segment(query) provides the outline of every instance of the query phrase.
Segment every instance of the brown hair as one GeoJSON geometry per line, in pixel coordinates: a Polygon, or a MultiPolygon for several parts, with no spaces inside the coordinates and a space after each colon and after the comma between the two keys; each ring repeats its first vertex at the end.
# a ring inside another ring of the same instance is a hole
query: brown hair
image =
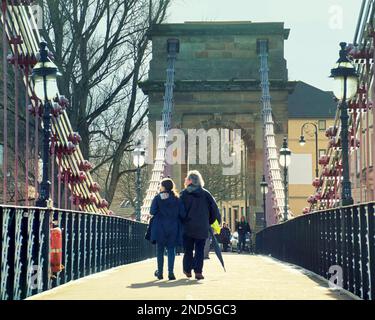
{"type": "Polygon", "coordinates": [[[167,192],[172,193],[175,197],[179,197],[178,191],[177,190],[175,186],[175,184],[172,179],[168,178],[166,178],[161,181],[161,186],[163,186],[167,192]]]}

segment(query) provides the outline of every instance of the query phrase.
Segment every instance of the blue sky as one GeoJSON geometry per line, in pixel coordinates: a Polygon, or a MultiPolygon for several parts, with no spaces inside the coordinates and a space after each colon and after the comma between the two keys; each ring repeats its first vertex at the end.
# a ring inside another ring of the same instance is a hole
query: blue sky
{"type": "Polygon", "coordinates": [[[331,68],[338,57],[339,41],[352,42],[358,18],[361,2],[360,0],[231,0],[174,0],[168,15],[168,22],[173,23],[188,21],[227,21],[280,22],[285,22],[285,26],[291,29],[290,36],[285,45],[285,55],[288,62],[289,76],[290,80],[301,80],[324,90],[331,90],[331,81],[328,77],[331,68]]]}

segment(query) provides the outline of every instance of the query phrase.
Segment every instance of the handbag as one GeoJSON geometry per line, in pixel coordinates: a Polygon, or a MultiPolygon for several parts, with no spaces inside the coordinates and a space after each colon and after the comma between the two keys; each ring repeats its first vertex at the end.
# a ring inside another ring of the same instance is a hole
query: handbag
{"type": "Polygon", "coordinates": [[[154,216],[152,216],[149,221],[149,222],[145,235],[145,239],[149,241],[153,244],[156,244],[156,241],[151,241],[151,235],[151,230],[154,218],[154,216]]]}

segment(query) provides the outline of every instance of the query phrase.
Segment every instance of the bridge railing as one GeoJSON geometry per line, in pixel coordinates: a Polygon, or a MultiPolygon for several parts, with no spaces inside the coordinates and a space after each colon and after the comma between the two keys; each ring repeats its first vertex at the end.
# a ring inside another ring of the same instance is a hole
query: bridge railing
{"type": "Polygon", "coordinates": [[[16,207],[0,206],[1,228],[2,235],[1,242],[1,283],[0,300],[16,300],[25,298],[79,278],[114,267],[143,260],[155,256],[155,248],[144,237],[148,225],[118,217],[55,209],[50,210],[37,208],[16,207]],[[64,269],[56,274],[51,273],[50,262],[50,233],[53,223],[62,229],[62,262],[64,269]]]}
{"type": "Polygon", "coordinates": [[[256,239],[256,248],[258,253],[268,255],[283,261],[298,265],[327,279],[338,280],[334,282],[356,295],[367,300],[375,299],[375,202],[371,203],[363,204],[317,212],[298,217],[287,222],[267,228],[257,234],[256,239]]]}

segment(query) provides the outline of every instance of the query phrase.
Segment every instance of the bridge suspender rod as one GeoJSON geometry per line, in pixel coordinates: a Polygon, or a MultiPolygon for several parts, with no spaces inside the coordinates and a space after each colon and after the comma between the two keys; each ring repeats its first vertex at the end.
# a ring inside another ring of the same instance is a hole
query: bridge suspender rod
{"type": "Polygon", "coordinates": [[[141,220],[147,222],[149,218],[149,213],[152,200],[156,194],[166,166],[167,135],[171,125],[171,118],[173,107],[174,76],[175,72],[175,64],[178,52],[179,52],[179,40],[175,39],[168,39],[167,44],[167,73],[165,86],[164,105],[163,104],[162,119],[160,129],[157,141],[156,157],[155,158],[154,167],[152,171],[152,175],[146,195],[141,210],[141,220]]]}
{"type": "MultiPolygon", "coordinates": [[[[73,131],[65,109],[68,103],[64,97],[60,96],[59,100],[54,102],[54,107],[61,107],[60,111],[52,117],[52,133],[51,142],[53,143],[54,155],[51,155],[57,160],[58,170],[59,182],[64,179],[65,186],[69,186],[72,194],[72,203],[81,210],[105,214],[109,214],[108,203],[99,195],[99,185],[94,182],[87,168],[87,162],[83,157],[78,145],[79,141],[73,131]]],[[[19,2],[2,0],[2,20],[4,28],[3,41],[7,38],[11,40],[16,37],[22,40],[15,49],[11,47],[14,57],[19,55],[20,59],[19,67],[23,66],[25,72],[24,82],[30,98],[32,114],[35,114],[35,186],[37,191],[38,164],[38,132],[39,122],[38,118],[40,103],[33,93],[33,88],[27,76],[30,70],[26,73],[25,69],[33,66],[32,60],[35,60],[35,56],[38,52],[40,37],[29,3],[21,4],[19,2]],[[31,60],[25,64],[25,60],[31,60]],[[14,52],[16,48],[19,52],[14,52]]],[[[2,49],[6,52],[4,56],[4,66],[7,62],[7,49],[6,42],[2,49]]],[[[7,182],[4,178],[4,202],[6,202],[6,190],[7,182]]],[[[7,158],[4,153],[4,167],[7,168],[7,158]]],[[[65,189],[65,204],[67,204],[67,194],[65,189]]],[[[7,120],[5,112],[3,120],[7,120]]],[[[5,71],[3,78],[8,74],[5,71]]],[[[54,171],[53,164],[50,169],[54,171]]],[[[7,121],[3,124],[6,128],[7,121]]],[[[7,96],[4,95],[4,102],[7,96]]],[[[59,200],[60,194],[57,201],[61,204],[59,200]]],[[[60,188],[57,189],[61,192],[60,188]]]]}
{"type": "MultiPolygon", "coordinates": [[[[3,156],[3,203],[6,204],[7,202],[7,174],[8,170],[7,166],[8,154],[8,142],[7,129],[8,131],[7,124],[7,114],[8,102],[7,98],[8,94],[7,89],[8,76],[7,78],[8,70],[7,58],[8,50],[8,42],[6,33],[6,29],[3,25],[2,32],[3,58],[3,69],[2,67],[3,75],[3,156]]],[[[7,3],[6,0],[2,0],[2,15],[5,23],[7,7],[7,3]]]]}
{"type": "Polygon", "coordinates": [[[261,100],[262,104],[263,130],[264,130],[264,150],[265,148],[264,157],[264,163],[266,167],[265,174],[269,182],[270,187],[274,204],[274,216],[273,221],[270,220],[267,225],[273,224],[282,219],[282,214],[284,210],[284,191],[278,157],[278,150],[276,144],[274,130],[274,122],[272,116],[271,96],[270,95],[268,57],[268,40],[258,40],[258,52],[261,66],[260,69],[262,96],[261,100]]]}

